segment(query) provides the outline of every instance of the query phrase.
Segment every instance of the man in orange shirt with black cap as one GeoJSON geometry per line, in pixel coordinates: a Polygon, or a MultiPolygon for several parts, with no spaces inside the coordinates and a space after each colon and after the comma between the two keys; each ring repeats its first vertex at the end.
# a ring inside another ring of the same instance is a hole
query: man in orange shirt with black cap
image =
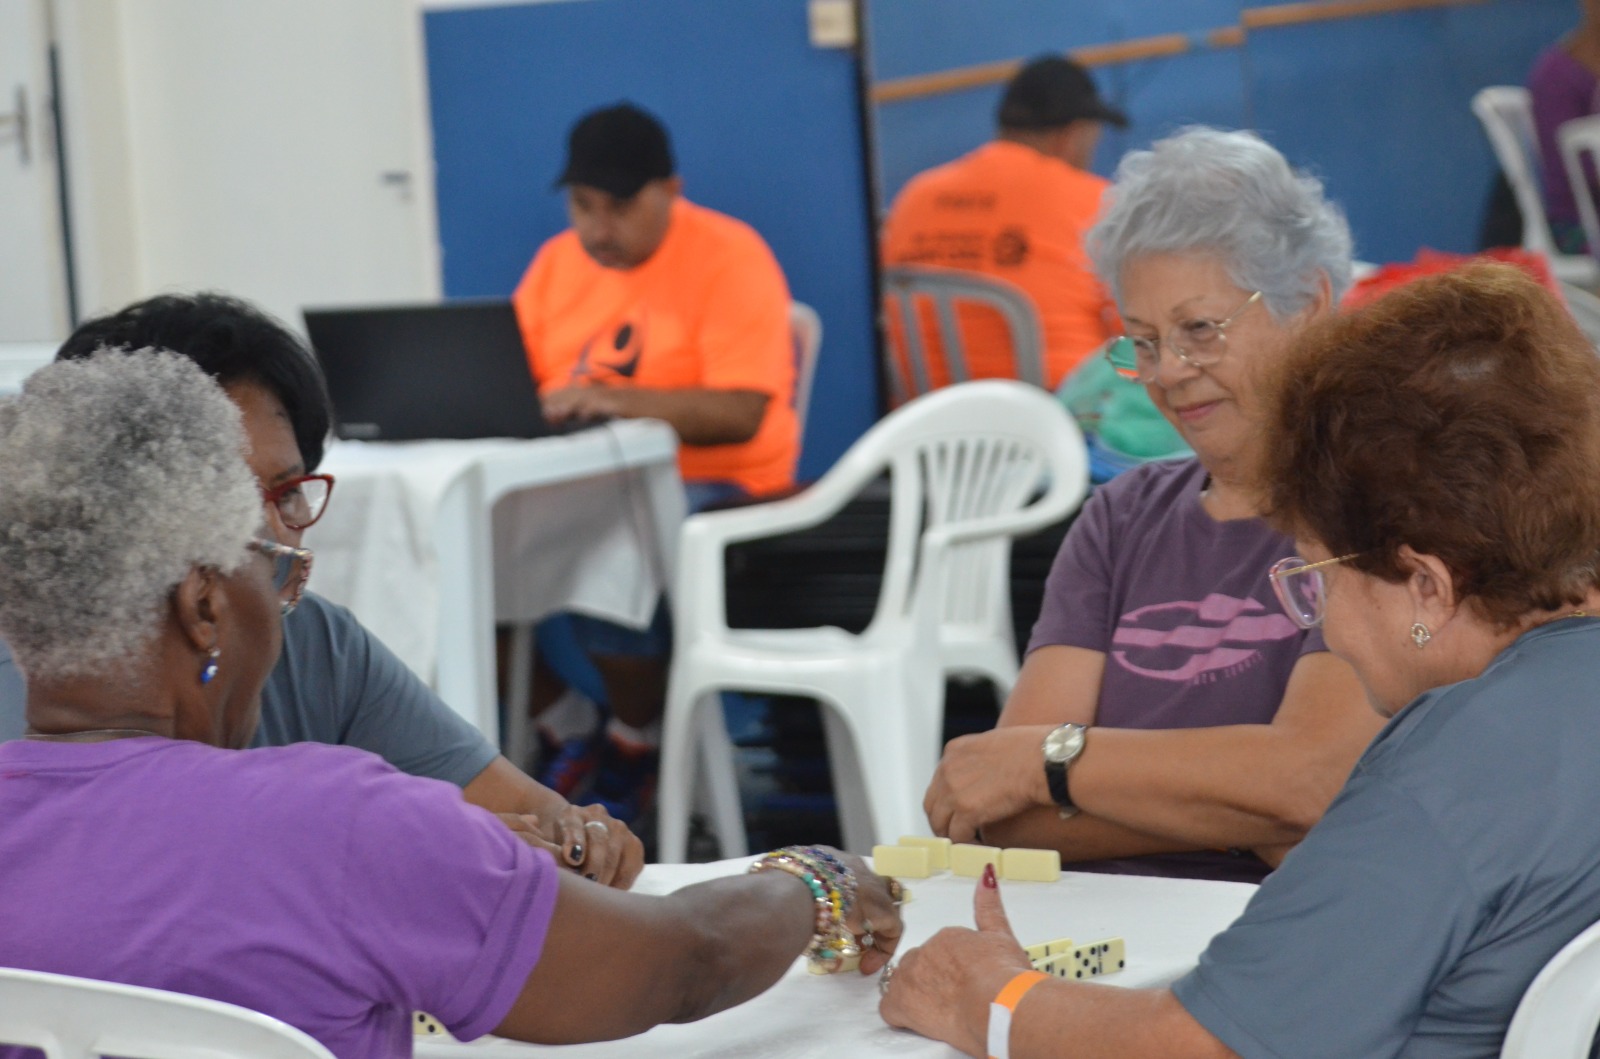
{"type": "MultiPolygon", "coordinates": [[[[571,228],[548,241],[539,251],[512,297],[546,418],[554,423],[634,417],[664,420],[680,439],[679,463],[692,511],[718,500],[776,492],[791,486],[798,454],[798,425],[792,404],[795,370],[786,281],[768,246],[748,224],[685,200],[667,134],[657,118],[625,102],[592,112],[572,127],[565,166],[556,182],[566,193],[571,228]]],[[[569,739],[543,776],[557,789],[577,799],[599,763],[593,798],[628,820],[651,793],[671,632],[663,606],[651,628],[640,634],[581,615],[563,616],[599,672],[613,713],[603,739],[569,739]]],[[[541,720],[549,734],[561,736],[552,712],[541,720]]],[[[561,710],[573,712],[575,699],[568,695],[561,710]]],[[[541,628],[541,644],[555,632],[541,628]]]]}
{"type": "MultiPolygon", "coordinates": [[[[1115,311],[1083,248],[1083,234],[1093,222],[1108,182],[1088,170],[1104,124],[1126,127],[1127,116],[1101,99],[1087,71],[1069,60],[1052,54],[1027,63],[1009,84],[999,105],[997,138],[961,158],[915,176],[897,196],[883,229],[882,254],[885,265],[924,265],[967,271],[1013,283],[1029,296],[1039,313],[1045,342],[1045,384],[1054,389],[1079,362],[1119,332],[1115,311]]],[[[968,366],[973,377],[1014,377],[1015,370],[1006,330],[998,316],[980,307],[963,305],[960,320],[968,366]]],[[[936,383],[949,378],[939,363],[932,369],[936,383]]]]}
{"type": "Polygon", "coordinates": [[[543,245],[513,296],[533,372],[540,384],[545,414],[555,422],[612,417],[662,419],[674,427],[682,443],[681,468],[686,484],[727,484],[753,496],[791,486],[798,452],[798,428],[791,402],[795,370],[789,327],[790,297],[782,272],[762,238],[745,223],[685,200],[665,130],[653,116],[627,103],[585,115],[570,132],[568,160],[557,183],[565,188],[572,227],[543,245]]]}

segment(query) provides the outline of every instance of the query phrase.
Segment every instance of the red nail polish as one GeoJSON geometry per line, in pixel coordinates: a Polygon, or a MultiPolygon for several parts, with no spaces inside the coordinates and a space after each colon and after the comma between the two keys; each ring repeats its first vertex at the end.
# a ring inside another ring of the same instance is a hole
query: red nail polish
{"type": "Polygon", "coordinates": [[[982,882],[986,888],[993,889],[997,889],[997,877],[995,871],[994,865],[991,863],[985,865],[982,882]]]}

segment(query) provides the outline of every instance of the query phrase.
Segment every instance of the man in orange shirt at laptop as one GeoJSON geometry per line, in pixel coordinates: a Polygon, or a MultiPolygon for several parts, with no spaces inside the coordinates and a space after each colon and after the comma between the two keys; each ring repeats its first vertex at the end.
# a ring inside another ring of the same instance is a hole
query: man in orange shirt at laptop
{"type": "MultiPolygon", "coordinates": [[[[777,492],[791,486],[798,454],[798,424],[791,404],[795,375],[787,283],[773,255],[759,235],[745,223],[685,200],[664,126],[647,112],[625,102],[584,115],[570,132],[567,162],[556,184],[565,188],[571,227],[542,246],[512,297],[546,418],[556,424],[619,418],[655,418],[671,424],[681,441],[679,461],[692,511],[719,500],[777,492]]],[[[598,670],[613,712],[605,740],[570,740],[544,776],[579,797],[597,760],[601,768],[592,797],[628,816],[650,793],[671,636],[663,607],[651,629],[642,634],[578,615],[569,617],[578,642],[598,670]]]]}
{"type": "MultiPolygon", "coordinates": [[[[960,158],[914,177],[897,196],[883,229],[882,254],[885,266],[916,265],[956,269],[1010,282],[1027,293],[1039,313],[1044,337],[1045,384],[1053,390],[1076,365],[1120,331],[1115,312],[1084,251],[1083,235],[1095,218],[1108,182],[1089,170],[1104,122],[1125,128],[1127,116],[1102,100],[1085,69],[1058,55],[1029,61],[1009,84],[999,106],[997,138],[960,158]]],[[[998,315],[979,306],[963,306],[959,319],[971,377],[1016,377],[1006,329],[998,315]]],[[[937,385],[950,379],[938,357],[930,372],[937,385]]]]}

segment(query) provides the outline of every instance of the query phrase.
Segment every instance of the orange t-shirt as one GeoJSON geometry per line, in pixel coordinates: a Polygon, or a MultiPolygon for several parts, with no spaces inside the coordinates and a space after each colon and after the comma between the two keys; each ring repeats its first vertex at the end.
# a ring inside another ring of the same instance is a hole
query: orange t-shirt
{"type": "Polygon", "coordinates": [[[729,481],[756,495],[790,487],[798,455],[798,424],[792,405],[795,368],[789,321],[790,294],[778,263],[760,236],[745,223],[679,198],[673,205],[667,236],[646,262],[628,271],[603,267],[589,257],[570,228],[542,246],[512,297],[533,373],[543,389],[579,384],[759,391],[770,396],[758,433],[744,444],[680,447],[680,471],[687,481],[729,481]]]}
{"type": "MultiPolygon", "coordinates": [[[[918,265],[957,269],[1009,281],[1031,297],[1043,325],[1045,382],[1052,390],[1083,359],[1121,331],[1113,303],[1093,271],[1084,248],[1084,235],[1096,217],[1108,181],[1029,147],[1008,141],[993,141],[956,160],[917,175],[900,191],[889,213],[881,239],[884,265],[918,265]]],[[[1016,376],[1005,324],[996,312],[976,305],[962,306],[958,318],[970,374],[975,378],[1016,376]]],[[[935,385],[950,381],[940,356],[929,369],[935,385]]],[[[933,346],[938,344],[937,331],[924,326],[933,346]]]]}

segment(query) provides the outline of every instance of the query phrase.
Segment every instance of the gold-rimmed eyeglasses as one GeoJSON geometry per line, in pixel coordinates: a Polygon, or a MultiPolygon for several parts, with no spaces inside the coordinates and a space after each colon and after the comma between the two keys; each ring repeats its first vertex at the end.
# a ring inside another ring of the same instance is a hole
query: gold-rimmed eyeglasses
{"type": "MultiPolygon", "coordinates": [[[[1258,290],[1233,312],[1221,320],[1198,318],[1181,321],[1175,325],[1165,341],[1165,345],[1179,360],[1196,368],[1206,368],[1218,362],[1226,353],[1226,329],[1252,305],[1262,299],[1264,293],[1258,290]]],[[[1104,355],[1119,375],[1148,384],[1156,380],[1163,346],[1162,338],[1124,335],[1114,339],[1104,347],[1104,355]]]]}
{"type": "Polygon", "coordinates": [[[1324,569],[1356,557],[1361,553],[1352,553],[1311,563],[1298,555],[1285,557],[1274,564],[1269,571],[1269,578],[1283,608],[1290,618],[1301,628],[1310,629],[1319,626],[1323,621],[1326,596],[1324,569]]]}

